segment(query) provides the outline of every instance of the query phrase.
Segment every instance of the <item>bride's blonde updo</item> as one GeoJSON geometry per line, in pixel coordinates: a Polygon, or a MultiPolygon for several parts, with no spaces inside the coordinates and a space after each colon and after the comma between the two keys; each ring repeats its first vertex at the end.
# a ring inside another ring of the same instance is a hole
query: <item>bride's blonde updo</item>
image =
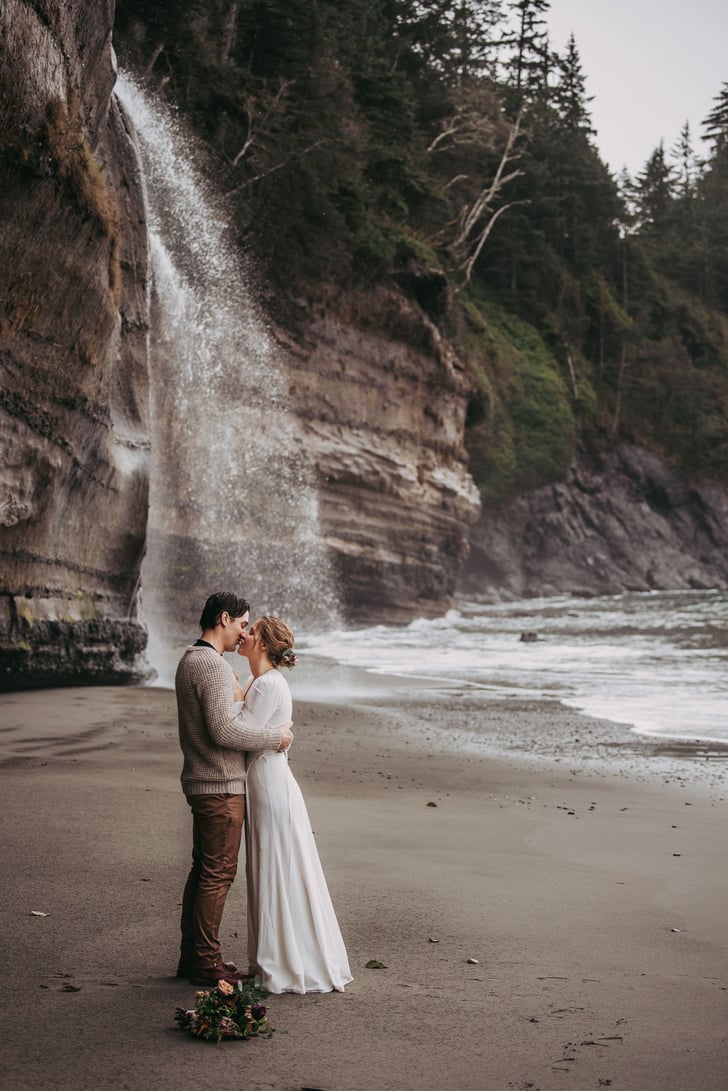
{"type": "Polygon", "coordinates": [[[269,657],[274,666],[292,668],[296,665],[297,658],[293,650],[295,640],[293,632],[287,624],[278,618],[266,615],[256,621],[254,627],[257,635],[266,649],[269,657]]]}

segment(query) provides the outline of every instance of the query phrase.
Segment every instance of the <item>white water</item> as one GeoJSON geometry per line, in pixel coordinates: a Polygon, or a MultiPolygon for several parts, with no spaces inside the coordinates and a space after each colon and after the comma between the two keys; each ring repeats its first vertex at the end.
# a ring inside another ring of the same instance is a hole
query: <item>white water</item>
{"type": "Polygon", "coordinates": [[[439,620],[417,620],[402,629],[380,626],[356,630],[336,630],[308,637],[302,649],[302,661],[310,657],[367,670],[380,677],[407,676],[416,690],[419,680],[481,689],[489,698],[554,698],[594,716],[633,726],[639,733],[728,743],[728,593],[691,591],[622,595],[596,599],[552,598],[487,605],[464,601],[439,620]],[[523,631],[535,632],[538,638],[533,644],[519,640],[523,631]]]}
{"type": "Polygon", "coordinates": [[[287,382],[271,338],[251,303],[247,272],[241,262],[225,206],[196,165],[201,153],[174,114],[122,74],[116,92],[136,130],[147,196],[152,273],[151,392],[152,458],[147,552],[142,571],[141,610],[149,631],[148,655],[162,683],[168,683],[181,646],[198,635],[197,621],[205,598],[214,590],[230,589],[250,599],[253,613],[274,612],[296,623],[304,617],[309,627],[337,615],[336,600],[319,529],[316,491],[305,475],[287,409],[287,382]]]}

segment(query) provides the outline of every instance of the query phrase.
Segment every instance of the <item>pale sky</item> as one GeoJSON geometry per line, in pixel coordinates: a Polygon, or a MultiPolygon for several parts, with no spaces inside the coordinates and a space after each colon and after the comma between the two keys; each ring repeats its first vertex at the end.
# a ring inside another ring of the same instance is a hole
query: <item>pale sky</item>
{"type": "Polygon", "coordinates": [[[590,107],[599,152],[615,175],[626,165],[632,175],[639,171],[662,138],[667,152],[676,142],[684,122],[689,120],[694,149],[700,155],[705,154],[701,123],[714,106],[714,99],[728,80],[728,0],[551,0],[551,9],[547,20],[552,48],[563,54],[570,33],[574,33],[587,83],[587,94],[594,97],[590,107]]]}

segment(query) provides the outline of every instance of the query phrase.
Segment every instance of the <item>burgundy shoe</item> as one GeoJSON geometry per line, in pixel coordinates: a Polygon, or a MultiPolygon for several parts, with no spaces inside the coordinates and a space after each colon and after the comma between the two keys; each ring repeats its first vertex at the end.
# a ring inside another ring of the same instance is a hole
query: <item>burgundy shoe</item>
{"type": "Polygon", "coordinates": [[[234,985],[241,980],[241,976],[237,971],[237,967],[232,971],[225,967],[233,965],[223,963],[216,966],[200,970],[193,971],[190,978],[190,984],[194,985],[213,986],[218,985],[221,981],[225,981],[229,984],[234,985]]]}

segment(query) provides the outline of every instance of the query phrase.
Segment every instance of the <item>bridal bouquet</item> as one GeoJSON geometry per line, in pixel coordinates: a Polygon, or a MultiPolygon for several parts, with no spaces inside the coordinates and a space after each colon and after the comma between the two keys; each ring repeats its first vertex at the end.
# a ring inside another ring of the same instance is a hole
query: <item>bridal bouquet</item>
{"type": "Polygon", "coordinates": [[[259,1035],[270,1038],[274,1032],[268,1020],[266,1007],[260,1002],[268,995],[251,983],[237,982],[236,986],[222,980],[216,988],[205,991],[198,991],[195,995],[196,1004],[193,1010],[176,1009],[175,1019],[179,1026],[198,1038],[220,1042],[223,1038],[246,1039],[259,1035]]]}

